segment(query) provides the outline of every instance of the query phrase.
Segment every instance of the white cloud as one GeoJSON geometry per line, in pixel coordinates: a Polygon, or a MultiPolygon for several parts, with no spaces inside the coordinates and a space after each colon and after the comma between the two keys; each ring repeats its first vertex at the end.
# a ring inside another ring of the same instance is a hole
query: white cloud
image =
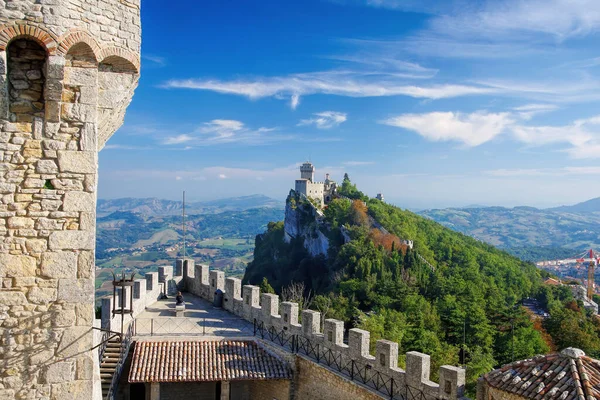
{"type": "Polygon", "coordinates": [[[470,147],[474,147],[490,141],[496,137],[506,132],[510,132],[513,138],[527,146],[568,145],[562,150],[572,158],[584,159],[589,158],[600,158],[600,115],[585,119],[576,120],[570,124],[561,126],[539,126],[522,124],[529,118],[522,113],[531,110],[550,110],[543,105],[532,105],[518,107],[519,111],[514,112],[492,113],[482,111],[466,114],[456,112],[435,112],[423,114],[404,114],[381,121],[381,123],[414,131],[429,141],[458,141],[470,147]]]}
{"type": "Polygon", "coordinates": [[[166,65],[166,58],[155,55],[149,54],[144,54],[140,57],[144,60],[146,60],[157,66],[161,67],[166,65]]]}
{"type": "Polygon", "coordinates": [[[179,181],[183,179],[181,176],[177,176],[176,175],[175,180],[179,181]]]}
{"type": "Polygon", "coordinates": [[[167,137],[162,143],[169,145],[188,144],[185,149],[189,149],[195,146],[206,146],[231,143],[240,143],[250,145],[263,145],[286,140],[292,139],[292,135],[276,134],[272,133],[278,128],[261,127],[257,129],[248,128],[243,122],[235,120],[215,119],[201,125],[190,133],[167,137]]]}
{"type": "Polygon", "coordinates": [[[339,70],[271,77],[259,77],[251,79],[226,80],[206,80],[202,79],[172,80],[166,82],[162,87],[167,88],[205,90],[226,94],[232,94],[244,96],[254,100],[267,97],[290,98],[290,104],[293,109],[298,106],[301,96],[317,94],[323,94],[356,97],[404,96],[427,99],[440,99],[471,95],[497,93],[497,89],[475,85],[447,84],[428,85],[420,86],[408,84],[404,78],[399,78],[392,72],[377,72],[345,71],[339,70]]]}
{"type": "Polygon", "coordinates": [[[188,142],[193,140],[194,139],[192,136],[185,134],[181,134],[176,136],[168,137],[164,140],[164,144],[171,145],[180,144],[188,142]]]}
{"type": "Polygon", "coordinates": [[[313,114],[315,117],[308,119],[301,120],[298,126],[313,125],[320,129],[328,129],[339,126],[339,125],[347,120],[347,114],[345,113],[333,111],[325,111],[313,114]]]}
{"type": "Polygon", "coordinates": [[[557,110],[559,107],[553,104],[525,104],[527,105],[519,106],[512,109],[517,112],[518,112],[519,116],[524,119],[528,120],[539,114],[551,112],[557,110]]]}
{"type": "Polygon", "coordinates": [[[219,179],[227,179],[227,175],[223,174],[219,174],[219,179]]]}
{"type": "Polygon", "coordinates": [[[382,123],[387,125],[404,128],[415,132],[427,139],[433,141],[458,141],[470,147],[478,146],[488,141],[501,134],[507,127],[513,123],[513,119],[509,113],[495,113],[479,112],[468,114],[449,112],[434,112],[423,114],[404,114],[382,121],[382,123]]]}

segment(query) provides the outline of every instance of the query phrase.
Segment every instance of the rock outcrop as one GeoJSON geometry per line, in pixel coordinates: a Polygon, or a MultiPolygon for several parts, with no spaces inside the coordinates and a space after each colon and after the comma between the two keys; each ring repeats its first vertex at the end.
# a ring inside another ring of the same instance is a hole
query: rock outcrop
{"type": "Polygon", "coordinates": [[[327,229],[323,222],[323,213],[316,207],[312,204],[310,200],[303,195],[291,190],[286,201],[284,228],[284,240],[289,244],[292,238],[302,237],[304,246],[312,257],[320,255],[326,256],[329,248],[329,239],[322,231],[327,229]]]}

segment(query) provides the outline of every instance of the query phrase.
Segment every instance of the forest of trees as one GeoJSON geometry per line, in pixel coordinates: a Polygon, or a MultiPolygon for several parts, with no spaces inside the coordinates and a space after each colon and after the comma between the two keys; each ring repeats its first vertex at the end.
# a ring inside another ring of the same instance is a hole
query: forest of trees
{"type": "Polygon", "coordinates": [[[254,260],[247,268],[245,281],[271,288],[279,293],[292,282],[304,282],[307,294],[313,294],[308,305],[332,318],[346,321],[347,328],[358,327],[370,331],[372,343],[381,338],[397,341],[400,346],[400,365],[404,365],[403,354],[408,351],[420,351],[431,355],[434,378],[440,364],[466,365],[469,390],[473,390],[477,377],[503,364],[570,346],[581,348],[590,356],[600,356],[600,323],[574,300],[569,288],[543,285],[544,274],[531,263],[526,263],[502,251],[415,214],[367,197],[356,188],[346,176],[340,188],[342,198],[332,201],[325,210],[325,220],[321,226],[331,241],[328,257],[311,257],[303,247],[302,238],[295,238],[287,245],[283,239],[283,222],[270,223],[266,233],[257,236],[254,260]],[[543,321],[519,304],[527,297],[535,297],[551,316],[543,321]],[[403,245],[401,239],[414,240],[414,250],[403,245]],[[421,261],[417,254],[425,258],[434,268],[421,261]],[[344,243],[342,229],[351,240],[344,243]]]}

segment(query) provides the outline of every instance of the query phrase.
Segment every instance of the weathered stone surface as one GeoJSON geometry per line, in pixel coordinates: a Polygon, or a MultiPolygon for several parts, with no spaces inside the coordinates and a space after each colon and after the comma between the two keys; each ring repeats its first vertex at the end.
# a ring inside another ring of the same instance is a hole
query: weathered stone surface
{"type": "Polygon", "coordinates": [[[8,219],[8,227],[12,229],[32,229],[34,226],[34,222],[31,218],[21,217],[13,217],[8,219]]]}
{"type": "Polygon", "coordinates": [[[36,260],[34,257],[23,255],[0,254],[0,277],[8,277],[31,276],[35,275],[36,269],[36,260]]]}
{"type": "Polygon", "coordinates": [[[58,231],[51,233],[49,239],[49,246],[51,250],[92,250],[94,247],[94,232],[82,231],[58,231]]]}
{"type": "Polygon", "coordinates": [[[75,278],[77,275],[77,264],[78,256],[75,252],[61,251],[56,252],[47,252],[42,255],[41,272],[42,276],[53,278],[75,278]]]}
{"type": "Polygon", "coordinates": [[[45,379],[46,383],[56,383],[67,382],[73,380],[75,371],[75,362],[71,361],[61,362],[55,363],[49,366],[46,371],[45,375],[45,379]]]}
{"type": "Polygon", "coordinates": [[[61,300],[72,303],[78,303],[82,304],[87,303],[93,303],[94,297],[94,287],[93,282],[89,279],[61,279],[59,282],[58,295],[58,299],[61,300]]]}
{"type": "Polygon", "coordinates": [[[70,357],[84,352],[92,347],[93,340],[92,335],[88,334],[91,330],[91,327],[72,327],[64,330],[57,352],[57,356],[63,358],[70,357]]]}
{"type": "Polygon", "coordinates": [[[0,304],[4,306],[16,306],[23,305],[27,304],[27,300],[24,293],[20,291],[13,290],[9,291],[2,290],[0,293],[0,304]]]}
{"type": "Polygon", "coordinates": [[[95,209],[95,194],[81,191],[68,191],[65,195],[63,206],[63,211],[78,211],[93,212],[95,209]]]}
{"type": "Polygon", "coordinates": [[[74,310],[62,310],[56,312],[53,316],[53,322],[54,326],[59,327],[67,327],[75,325],[76,319],[76,315],[74,310]]]}
{"type": "Polygon", "coordinates": [[[37,304],[46,304],[53,301],[57,300],[57,290],[53,288],[46,288],[34,287],[29,290],[27,296],[28,300],[32,303],[37,304]]]}
{"type": "Polygon", "coordinates": [[[55,162],[56,161],[50,160],[41,160],[37,162],[37,167],[36,169],[38,173],[43,174],[56,174],[58,171],[58,167],[55,162]]]}
{"type": "Polygon", "coordinates": [[[78,151],[58,150],[58,156],[59,168],[61,172],[90,173],[88,174],[96,173],[97,169],[97,156],[95,152],[87,151],[78,151]]]}

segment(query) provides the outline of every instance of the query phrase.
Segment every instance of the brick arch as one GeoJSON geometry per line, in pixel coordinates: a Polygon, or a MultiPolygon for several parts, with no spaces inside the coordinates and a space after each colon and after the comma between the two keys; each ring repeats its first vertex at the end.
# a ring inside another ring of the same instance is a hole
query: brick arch
{"type": "Polygon", "coordinates": [[[66,56],[71,48],[77,44],[84,43],[89,46],[94,55],[97,62],[101,59],[100,55],[101,51],[100,47],[94,38],[90,36],[87,32],[79,30],[73,30],[66,33],[60,38],[58,47],[57,54],[64,56],[66,56]]]}
{"type": "Polygon", "coordinates": [[[112,46],[110,47],[104,48],[100,51],[98,60],[102,63],[113,62],[118,62],[121,67],[125,67],[127,69],[132,69],[132,72],[139,73],[140,62],[138,57],[129,51],[125,49],[112,46]]]}
{"type": "Polygon", "coordinates": [[[56,54],[58,47],[58,39],[56,35],[37,26],[24,24],[13,24],[11,25],[4,25],[0,26],[0,51],[5,51],[10,42],[16,39],[24,38],[33,40],[42,46],[50,56],[56,54]]]}

